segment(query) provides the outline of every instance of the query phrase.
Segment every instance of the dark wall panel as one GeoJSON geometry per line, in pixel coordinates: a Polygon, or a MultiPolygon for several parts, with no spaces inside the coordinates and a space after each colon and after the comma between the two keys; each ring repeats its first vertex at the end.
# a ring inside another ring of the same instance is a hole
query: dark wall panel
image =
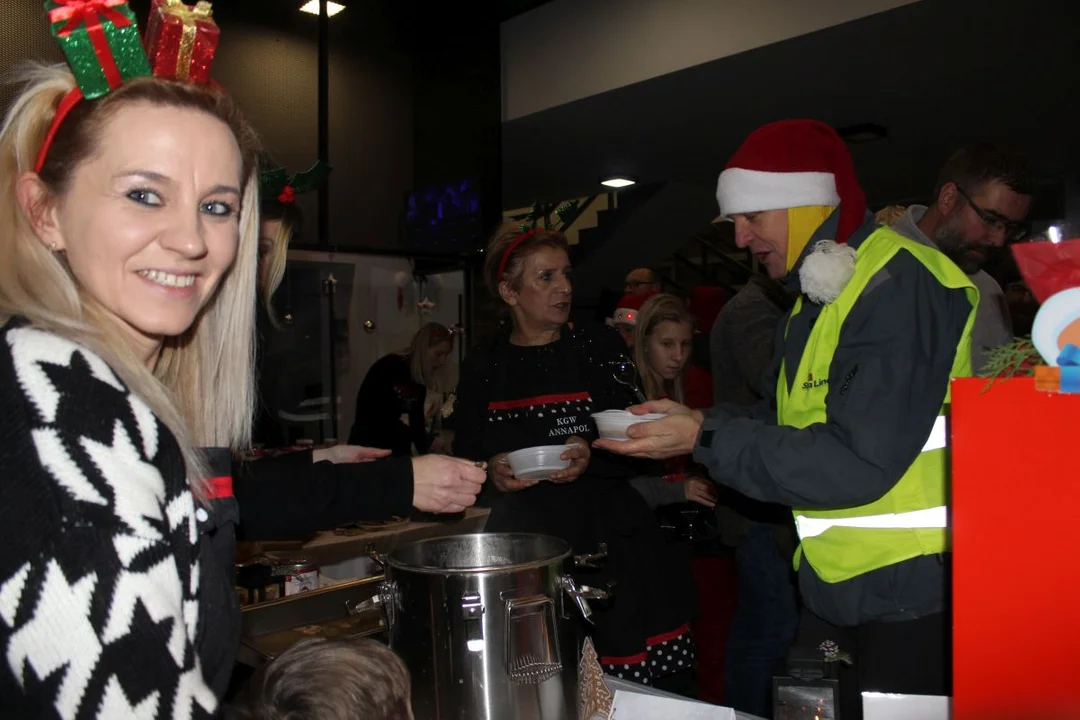
{"type": "MultiPolygon", "coordinates": [[[[330,136],[331,161],[335,168],[330,180],[331,198],[330,237],[333,244],[389,249],[401,247],[400,218],[406,196],[412,185],[413,147],[412,75],[408,44],[395,17],[380,0],[350,0],[346,11],[331,19],[330,136]]],[[[317,158],[317,18],[298,12],[299,0],[218,0],[214,13],[223,34],[213,74],[236,98],[276,159],[293,170],[304,170],[317,158]]],[[[41,3],[36,0],[0,1],[0,68],[6,74],[25,60],[60,62],[63,57],[49,33],[41,3]]],[[[318,236],[315,196],[300,199],[307,219],[306,239],[313,242],[318,236]]],[[[0,90],[0,106],[5,110],[18,89],[6,84],[0,90]]],[[[131,5],[144,24],[149,3],[145,0],[132,0],[131,5]]]]}

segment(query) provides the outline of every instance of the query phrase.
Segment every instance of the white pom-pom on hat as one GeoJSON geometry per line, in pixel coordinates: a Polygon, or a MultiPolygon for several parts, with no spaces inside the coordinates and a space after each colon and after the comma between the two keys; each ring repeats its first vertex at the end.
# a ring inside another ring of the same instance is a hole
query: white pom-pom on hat
{"type": "Polygon", "coordinates": [[[855,272],[856,250],[845,244],[839,244],[832,240],[821,240],[816,243],[811,251],[805,258],[799,271],[801,290],[811,301],[820,304],[827,304],[835,301],[855,272]]]}

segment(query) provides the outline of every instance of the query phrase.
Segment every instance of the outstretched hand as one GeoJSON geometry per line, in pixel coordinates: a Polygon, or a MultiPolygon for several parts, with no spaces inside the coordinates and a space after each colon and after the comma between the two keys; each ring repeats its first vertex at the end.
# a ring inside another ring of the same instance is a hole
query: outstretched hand
{"type": "Polygon", "coordinates": [[[483,484],[487,467],[485,463],[478,463],[442,455],[426,455],[412,458],[413,474],[413,504],[418,510],[437,513],[457,513],[473,505],[483,484]]]}
{"type": "Polygon", "coordinates": [[[348,463],[367,462],[391,456],[391,450],[352,445],[337,445],[332,447],[313,450],[312,459],[314,463],[328,461],[332,463],[348,463]]]}
{"type": "Polygon", "coordinates": [[[699,424],[703,421],[703,413],[699,410],[694,410],[686,406],[669,399],[647,401],[647,402],[629,407],[628,411],[636,415],[654,414],[675,415],[688,415],[695,418],[699,424]]]}
{"type": "MultiPolygon", "coordinates": [[[[656,459],[664,459],[692,453],[701,427],[701,413],[687,409],[687,414],[672,414],[665,418],[659,420],[631,425],[627,430],[627,435],[630,439],[626,441],[604,439],[594,440],[593,447],[618,454],[639,458],[656,459]]],[[[640,407],[652,407],[654,403],[647,403],[640,407]]]]}

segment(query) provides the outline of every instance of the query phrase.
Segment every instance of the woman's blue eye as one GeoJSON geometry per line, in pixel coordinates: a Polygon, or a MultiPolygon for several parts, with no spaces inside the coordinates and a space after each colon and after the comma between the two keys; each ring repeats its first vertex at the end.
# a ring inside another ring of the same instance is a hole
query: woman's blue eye
{"type": "Polygon", "coordinates": [[[127,197],[133,201],[140,204],[152,206],[158,206],[163,204],[159,195],[153,191],[145,189],[136,189],[128,192],[127,197]]]}
{"type": "Polygon", "coordinates": [[[220,217],[225,217],[233,215],[234,210],[233,206],[228,203],[220,201],[212,201],[202,204],[202,210],[204,213],[220,217]]]}

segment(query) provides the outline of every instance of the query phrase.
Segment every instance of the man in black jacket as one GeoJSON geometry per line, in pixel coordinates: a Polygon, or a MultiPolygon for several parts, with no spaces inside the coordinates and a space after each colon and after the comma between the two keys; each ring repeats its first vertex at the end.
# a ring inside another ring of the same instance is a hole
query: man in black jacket
{"type": "Polygon", "coordinates": [[[669,402],[647,403],[641,410],[669,412],[668,419],[630,427],[630,442],[597,441],[597,447],[640,457],[665,457],[691,452],[716,480],[758,500],[793,506],[802,543],[795,559],[804,603],[802,638],[831,639],[856,656],[855,668],[840,680],[844,718],[861,717],[861,691],[948,695],[947,583],[944,404],[951,376],[970,374],[970,340],[978,291],[956,266],[936,250],[914,243],[875,223],[867,212],[847,149],[829,126],[811,121],[788,121],[763,127],[751,135],[720,177],[721,210],[736,220],[736,240],[801,298],[780,328],[766,399],[750,409],[718,405],[705,416],[669,402]]]}

